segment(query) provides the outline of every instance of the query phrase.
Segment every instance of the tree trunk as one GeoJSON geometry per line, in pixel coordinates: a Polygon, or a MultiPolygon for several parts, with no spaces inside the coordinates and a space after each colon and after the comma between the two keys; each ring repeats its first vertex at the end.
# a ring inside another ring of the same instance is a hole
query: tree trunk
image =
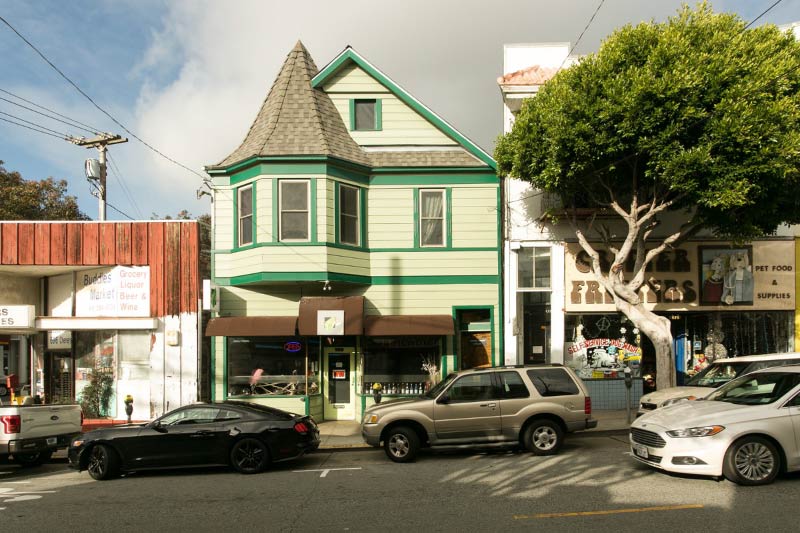
{"type": "Polygon", "coordinates": [[[663,389],[675,386],[676,382],[675,360],[673,348],[670,320],[665,317],[660,316],[645,308],[643,304],[632,305],[621,298],[617,298],[617,309],[625,315],[642,333],[648,337],[654,346],[656,358],[656,389],[663,389]]]}

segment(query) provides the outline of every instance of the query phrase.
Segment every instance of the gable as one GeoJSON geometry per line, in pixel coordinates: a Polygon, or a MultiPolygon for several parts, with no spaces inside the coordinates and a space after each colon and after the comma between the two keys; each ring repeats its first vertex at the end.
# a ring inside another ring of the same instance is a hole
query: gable
{"type": "Polygon", "coordinates": [[[351,48],[349,46],[311,80],[313,87],[322,89],[329,95],[346,125],[350,125],[351,101],[355,99],[380,99],[381,128],[377,131],[350,131],[351,136],[362,146],[377,145],[431,145],[452,147],[459,146],[492,168],[496,168],[496,164],[490,155],[459,132],[443,119],[400,87],[351,48]]]}

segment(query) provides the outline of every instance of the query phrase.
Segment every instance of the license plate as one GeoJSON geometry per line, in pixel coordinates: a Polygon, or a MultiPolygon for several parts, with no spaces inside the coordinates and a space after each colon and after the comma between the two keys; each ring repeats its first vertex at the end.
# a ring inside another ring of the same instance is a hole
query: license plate
{"type": "Polygon", "coordinates": [[[55,437],[50,437],[52,438],[47,438],[46,441],[47,445],[56,445],[57,441],[57,438],[55,437]]]}
{"type": "Polygon", "coordinates": [[[645,459],[649,458],[649,455],[647,447],[639,444],[632,444],[632,447],[634,454],[645,459]]]}

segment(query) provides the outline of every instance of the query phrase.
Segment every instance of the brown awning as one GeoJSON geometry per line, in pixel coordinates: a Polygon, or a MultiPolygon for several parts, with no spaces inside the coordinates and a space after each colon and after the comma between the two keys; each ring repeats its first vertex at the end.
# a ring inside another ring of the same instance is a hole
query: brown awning
{"type": "Polygon", "coordinates": [[[223,317],[210,319],[206,327],[205,336],[296,336],[297,317],[291,316],[251,316],[249,317],[223,317]]]}
{"type": "Polygon", "coordinates": [[[365,336],[398,336],[421,335],[444,335],[449,336],[454,335],[454,322],[452,316],[446,315],[391,315],[387,316],[366,316],[365,321],[365,336]]]}
{"type": "Polygon", "coordinates": [[[364,296],[350,296],[346,297],[302,297],[299,304],[299,334],[305,336],[318,336],[317,325],[318,311],[339,310],[344,310],[344,335],[363,335],[364,327],[363,318],[364,296]]]}

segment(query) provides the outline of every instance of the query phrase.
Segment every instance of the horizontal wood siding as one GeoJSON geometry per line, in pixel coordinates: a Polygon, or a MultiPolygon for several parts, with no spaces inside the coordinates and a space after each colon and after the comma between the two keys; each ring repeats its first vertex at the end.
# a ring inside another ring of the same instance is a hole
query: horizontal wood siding
{"type": "Polygon", "coordinates": [[[491,187],[452,187],[452,247],[498,247],[498,189],[495,185],[491,187]]]}
{"type": "Polygon", "coordinates": [[[369,244],[370,248],[412,248],[414,243],[414,191],[410,188],[382,187],[373,187],[369,189],[367,223],[369,244]]]}
{"type": "Polygon", "coordinates": [[[498,257],[496,252],[490,251],[440,251],[438,252],[370,252],[371,276],[429,276],[498,275],[498,257]]]}
{"type": "Polygon", "coordinates": [[[292,246],[288,245],[253,248],[232,253],[219,253],[215,255],[215,278],[225,278],[263,272],[314,272],[325,271],[327,267],[325,247],[305,246],[292,246]]]}
{"type": "Polygon", "coordinates": [[[337,185],[335,181],[331,179],[317,179],[317,208],[318,240],[321,242],[328,242],[332,243],[336,242],[336,218],[337,212],[335,188],[337,185]]]}
{"type": "MultiPolygon", "coordinates": [[[[229,188],[217,188],[215,192],[213,205],[214,215],[214,245],[215,249],[229,249],[233,248],[233,218],[234,214],[233,209],[234,202],[233,198],[235,193],[233,189],[229,188]]],[[[267,187],[260,185],[256,188],[262,190],[267,187]]],[[[257,204],[257,209],[261,210],[261,205],[257,204]]],[[[262,192],[258,190],[258,195],[262,192]]]]}
{"type": "Polygon", "coordinates": [[[273,242],[272,213],[273,215],[273,188],[272,179],[257,179],[256,192],[255,212],[256,220],[256,242],[273,242]]]}
{"type": "Polygon", "coordinates": [[[260,289],[249,289],[241,287],[220,287],[220,302],[221,316],[297,316],[299,311],[299,300],[301,296],[300,292],[297,288],[284,286],[278,288],[260,289]]]}
{"type": "Polygon", "coordinates": [[[328,271],[331,272],[355,275],[366,276],[370,276],[370,254],[367,252],[337,248],[328,248],[328,271]]]}
{"type": "Polygon", "coordinates": [[[352,62],[337,71],[324,85],[323,90],[329,93],[357,93],[361,92],[384,93],[389,93],[389,90],[381,84],[374,78],[352,62]]]}

